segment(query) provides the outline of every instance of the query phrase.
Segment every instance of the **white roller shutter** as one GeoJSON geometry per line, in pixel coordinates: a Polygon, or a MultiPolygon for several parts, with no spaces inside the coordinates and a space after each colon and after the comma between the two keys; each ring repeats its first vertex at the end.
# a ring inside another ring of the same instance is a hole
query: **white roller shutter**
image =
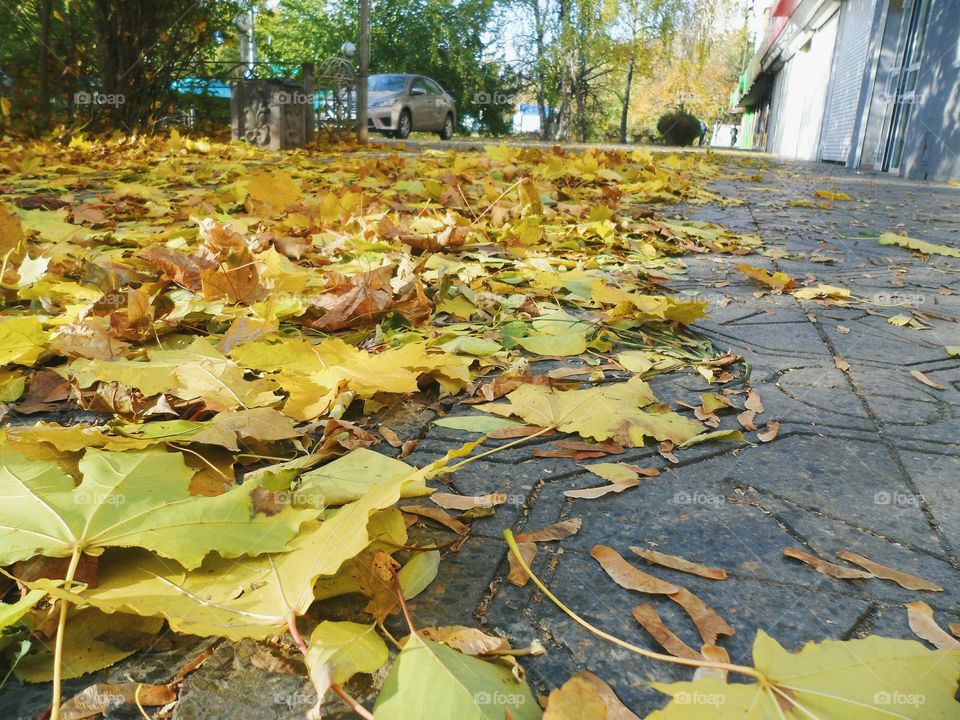
{"type": "Polygon", "coordinates": [[[871,29],[875,12],[876,0],[847,0],[843,5],[832,82],[825,115],[820,159],[846,163],[851,148],[852,136],[866,63],[871,29]]]}

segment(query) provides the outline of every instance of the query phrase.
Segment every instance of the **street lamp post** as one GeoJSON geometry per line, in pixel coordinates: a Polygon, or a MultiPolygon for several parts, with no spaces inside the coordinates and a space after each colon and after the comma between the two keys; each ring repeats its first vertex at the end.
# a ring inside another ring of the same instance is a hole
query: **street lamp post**
{"type": "Polygon", "coordinates": [[[357,94],[357,141],[362,144],[366,143],[368,138],[367,97],[367,85],[369,54],[369,0],[359,0],[358,42],[359,46],[359,72],[357,94]]]}

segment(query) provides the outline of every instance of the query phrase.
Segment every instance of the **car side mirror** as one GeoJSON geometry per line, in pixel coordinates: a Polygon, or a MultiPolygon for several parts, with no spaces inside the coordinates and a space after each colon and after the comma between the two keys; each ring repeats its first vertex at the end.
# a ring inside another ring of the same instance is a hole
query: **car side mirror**
{"type": "Polygon", "coordinates": [[[415,96],[425,95],[426,91],[424,88],[416,87],[411,89],[410,95],[415,96]]]}

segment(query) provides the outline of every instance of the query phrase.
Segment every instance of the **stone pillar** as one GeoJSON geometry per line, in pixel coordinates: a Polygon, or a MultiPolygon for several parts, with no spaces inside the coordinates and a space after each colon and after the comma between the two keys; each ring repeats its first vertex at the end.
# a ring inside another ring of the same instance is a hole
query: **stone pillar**
{"type": "Polygon", "coordinates": [[[302,147],[307,139],[307,113],[312,104],[312,94],[307,94],[302,85],[278,79],[246,80],[236,80],[231,92],[232,135],[234,139],[246,141],[256,146],[272,150],[302,147]]]}

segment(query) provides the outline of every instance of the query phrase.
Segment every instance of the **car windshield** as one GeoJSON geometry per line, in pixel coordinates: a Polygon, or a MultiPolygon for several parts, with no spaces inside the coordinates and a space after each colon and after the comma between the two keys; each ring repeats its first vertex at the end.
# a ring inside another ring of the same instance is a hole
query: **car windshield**
{"type": "Polygon", "coordinates": [[[377,92],[382,91],[399,91],[404,89],[407,81],[406,77],[399,75],[375,75],[368,78],[368,90],[377,92]]]}

